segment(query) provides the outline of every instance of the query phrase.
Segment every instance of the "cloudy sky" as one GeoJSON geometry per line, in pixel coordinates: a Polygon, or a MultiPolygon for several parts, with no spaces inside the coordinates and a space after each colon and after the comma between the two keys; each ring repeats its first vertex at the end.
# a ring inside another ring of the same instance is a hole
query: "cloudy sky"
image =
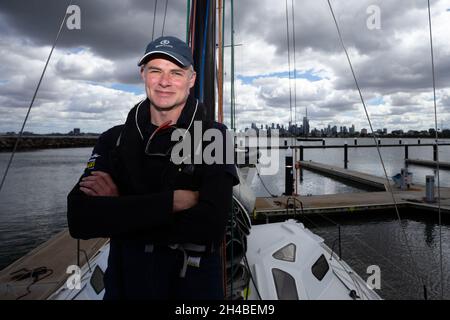
{"type": "MultiPolygon", "coordinates": [[[[236,95],[238,128],[242,129],[254,122],[259,124],[274,123],[287,124],[291,118],[290,106],[297,110],[292,117],[300,122],[307,108],[312,127],[322,128],[330,124],[339,126],[355,124],[358,130],[369,126],[346,59],[342,51],[332,17],[326,0],[294,0],[294,13],[289,0],[289,24],[291,31],[291,71],[294,67],[292,28],[295,24],[295,65],[298,78],[289,80],[285,1],[259,0],[235,0],[235,42],[240,45],[236,49],[236,95]],[[297,99],[290,104],[290,94],[297,99]]],[[[81,29],[69,30],[65,24],[29,118],[26,130],[40,133],[67,132],[78,126],[83,132],[101,132],[112,126],[123,122],[129,109],[145,95],[136,64],[152,35],[154,0],[75,0],[81,11],[81,29]]],[[[434,114],[427,4],[427,0],[333,0],[332,4],[375,128],[400,129],[426,129],[434,127],[434,114]],[[379,8],[379,17],[373,9],[379,8]]],[[[61,0],[0,0],[0,132],[19,131],[68,3],[61,0]]],[[[450,43],[448,33],[450,26],[450,0],[431,0],[437,88],[438,126],[450,127],[450,43]]],[[[185,38],[186,0],[169,0],[164,33],[185,38]]],[[[161,35],[165,0],[158,2],[154,34],[161,35]]],[[[229,49],[226,51],[226,114],[229,114],[229,49]]],[[[225,41],[231,41],[228,29],[225,41]]],[[[229,27],[229,13],[226,22],[229,27]]]]}

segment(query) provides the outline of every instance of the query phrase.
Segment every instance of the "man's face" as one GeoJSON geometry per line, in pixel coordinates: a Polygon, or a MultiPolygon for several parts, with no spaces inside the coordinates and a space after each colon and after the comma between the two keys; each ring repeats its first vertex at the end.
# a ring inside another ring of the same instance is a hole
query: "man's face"
{"type": "Polygon", "coordinates": [[[173,107],[183,106],[187,99],[190,89],[195,85],[196,73],[190,68],[183,68],[168,60],[159,58],[156,58],[149,61],[141,71],[141,75],[144,81],[147,95],[152,104],[161,109],[167,109],[169,110],[173,107]]]}

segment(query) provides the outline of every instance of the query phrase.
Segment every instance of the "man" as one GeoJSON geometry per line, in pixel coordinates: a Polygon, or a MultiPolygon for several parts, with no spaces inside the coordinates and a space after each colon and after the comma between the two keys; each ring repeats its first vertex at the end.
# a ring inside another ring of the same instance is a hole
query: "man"
{"type": "MultiPolygon", "coordinates": [[[[171,151],[176,143],[170,138],[174,130],[186,129],[183,137],[188,133],[192,133],[194,121],[200,122],[205,130],[209,128],[219,129],[225,137],[226,128],[221,124],[205,120],[204,106],[190,95],[190,89],[194,86],[196,77],[191,50],[185,43],[175,37],[162,37],[148,44],[145,54],[138,63],[145,86],[147,98],[131,110],[124,125],[113,127],[100,136],[84,174],[68,196],[68,222],[71,235],[76,238],[86,239],[98,237],[107,237],[111,238],[108,265],[104,279],[106,292],[103,299],[223,299],[222,263],[220,246],[231,207],[232,187],[238,182],[234,165],[223,164],[176,164],[171,159],[171,151]]],[[[190,150],[198,149],[198,145],[190,144],[190,150]]]]}

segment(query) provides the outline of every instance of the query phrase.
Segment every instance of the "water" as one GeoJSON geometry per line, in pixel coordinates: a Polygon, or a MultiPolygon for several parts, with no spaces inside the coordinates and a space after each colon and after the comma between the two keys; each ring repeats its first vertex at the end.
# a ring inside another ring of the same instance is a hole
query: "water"
{"type": "MultiPolygon", "coordinates": [[[[21,152],[16,155],[0,197],[0,270],[25,254],[67,226],[66,215],[66,196],[78,179],[91,152],[91,148],[74,148],[21,152]]],[[[362,215],[351,219],[342,219],[342,223],[344,259],[363,277],[367,278],[366,270],[368,265],[379,265],[382,273],[382,286],[381,295],[388,299],[402,299],[406,298],[419,299],[423,297],[422,289],[412,279],[409,255],[393,212],[386,217],[362,215]]],[[[439,298],[439,255],[437,217],[424,222],[422,214],[416,218],[404,220],[413,253],[418,265],[420,274],[426,279],[430,298],[439,298]]],[[[305,170],[303,180],[299,185],[299,194],[324,194],[361,192],[361,190],[305,170]]],[[[381,176],[384,174],[375,148],[366,149],[349,149],[349,168],[381,176]]],[[[305,151],[303,159],[343,166],[343,149],[310,149],[305,151]]],[[[389,176],[398,173],[403,166],[404,148],[383,148],[382,152],[389,176]]],[[[261,177],[271,193],[280,194],[284,191],[284,156],[292,151],[280,150],[280,171],[277,175],[261,177]]],[[[448,265],[450,229],[448,225],[443,225],[445,282],[450,283],[448,276],[450,272],[448,265]]],[[[324,237],[331,247],[336,235],[336,227],[331,225],[322,225],[314,231],[324,237]]],[[[409,147],[410,158],[432,159],[432,147],[409,147]]],[[[411,166],[414,183],[424,183],[426,175],[433,174],[433,169],[411,166]]],[[[260,179],[256,175],[251,185],[257,196],[267,196],[267,191],[263,188],[260,179]]],[[[450,146],[442,146],[440,150],[440,160],[450,162],[450,146]]],[[[10,155],[9,153],[0,153],[0,169],[3,173],[10,155]]],[[[441,171],[441,185],[450,186],[449,171],[441,171]]],[[[346,139],[328,139],[327,144],[343,144],[346,139]]],[[[373,143],[372,139],[359,139],[358,144],[373,143]]],[[[417,139],[402,139],[404,143],[416,143],[417,139]]],[[[398,140],[387,142],[385,138],[382,143],[398,143],[398,140]]],[[[304,144],[320,144],[320,142],[308,142],[304,144]]],[[[447,288],[445,297],[450,298],[447,288]]],[[[354,140],[348,140],[349,145],[354,140]]]]}
{"type": "MultiPolygon", "coordinates": [[[[342,257],[364,280],[374,273],[368,271],[368,266],[378,266],[380,271],[380,289],[376,291],[385,299],[424,299],[424,285],[427,287],[427,299],[441,299],[441,283],[445,284],[443,299],[450,299],[450,258],[448,254],[450,250],[450,227],[448,219],[442,226],[443,260],[443,281],[441,281],[440,265],[439,230],[437,214],[410,211],[401,213],[403,220],[401,225],[395,217],[395,212],[373,213],[369,215],[365,214],[359,214],[350,218],[342,215],[330,217],[333,221],[341,225],[341,235],[342,257]],[[404,228],[413,256],[413,260],[408,253],[408,249],[403,231],[404,228]]],[[[324,238],[330,248],[334,246],[334,250],[338,253],[338,229],[336,225],[327,221],[318,215],[307,219],[303,218],[302,222],[314,232],[324,238]]]]}
{"type": "MultiPolygon", "coordinates": [[[[67,227],[66,210],[66,199],[67,195],[79,177],[91,152],[91,148],[76,148],[72,149],[54,149],[26,152],[20,152],[16,154],[8,175],[0,195],[0,269],[1,269],[51,237],[56,233],[67,227]]],[[[0,171],[3,175],[10,153],[0,153],[0,171]]]]}

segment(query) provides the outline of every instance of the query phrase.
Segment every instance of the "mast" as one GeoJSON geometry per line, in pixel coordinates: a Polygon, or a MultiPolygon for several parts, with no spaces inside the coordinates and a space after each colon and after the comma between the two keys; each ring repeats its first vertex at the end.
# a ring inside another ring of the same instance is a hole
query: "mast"
{"type": "Polygon", "coordinates": [[[194,38],[192,45],[195,65],[195,70],[197,73],[197,80],[194,89],[194,94],[196,98],[205,105],[208,120],[215,120],[215,92],[214,88],[216,69],[215,61],[216,33],[215,27],[216,17],[216,0],[194,0],[192,14],[196,16],[193,22],[194,38]]]}
{"type": "Polygon", "coordinates": [[[218,0],[218,23],[219,27],[218,38],[218,70],[217,74],[218,92],[218,122],[223,124],[223,55],[224,51],[223,44],[223,33],[224,31],[222,27],[223,25],[223,14],[224,10],[223,5],[223,0],[218,0]]]}
{"type": "Polygon", "coordinates": [[[231,8],[230,7],[231,13],[231,129],[235,131],[236,131],[235,114],[235,86],[234,79],[235,81],[234,68],[234,61],[235,57],[234,44],[234,0],[230,0],[231,8]]]}

